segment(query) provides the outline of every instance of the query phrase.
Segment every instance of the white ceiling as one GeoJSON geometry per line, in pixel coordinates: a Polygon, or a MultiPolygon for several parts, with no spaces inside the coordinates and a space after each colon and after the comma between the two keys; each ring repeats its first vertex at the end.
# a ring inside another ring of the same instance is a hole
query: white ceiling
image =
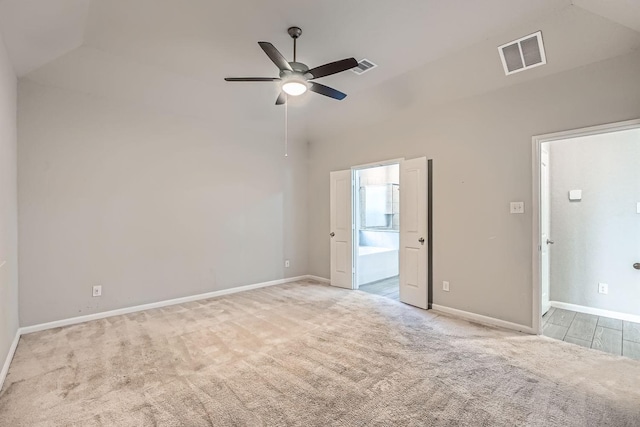
{"type": "Polygon", "coordinates": [[[362,77],[348,72],[320,80],[350,95],[341,103],[312,93],[296,100],[292,113],[301,135],[311,139],[376,118],[416,102],[436,103],[491,90],[576,67],[624,53],[640,47],[639,8],[627,0],[573,0],[547,0],[400,0],[392,2],[385,0],[325,0],[321,2],[282,0],[209,1],[199,0],[0,0],[0,26],[16,71],[24,79],[118,101],[139,104],[163,112],[198,118],[214,124],[235,126],[280,124],[282,108],[273,106],[278,90],[276,84],[225,83],[223,76],[277,76],[277,70],[257,45],[258,40],[272,41],[290,61],[292,43],[285,30],[292,25],[302,26],[304,32],[298,44],[298,60],[312,66],[347,57],[368,58],[380,66],[362,77]],[[502,72],[496,48],[500,44],[542,28],[550,64],[506,78],[502,72]]]}
{"type": "Polygon", "coordinates": [[[16,72],[20,76],[40,67],[45,64],[78,47],[82,44],[85,25],[91,0],[0,0],[0,27],[16,72]]]}
{"type": "Polygon", "coordinates": [[[640,1],[636,0],[573,0],[573,4],[626,26],[640,32],[640,1]]]}

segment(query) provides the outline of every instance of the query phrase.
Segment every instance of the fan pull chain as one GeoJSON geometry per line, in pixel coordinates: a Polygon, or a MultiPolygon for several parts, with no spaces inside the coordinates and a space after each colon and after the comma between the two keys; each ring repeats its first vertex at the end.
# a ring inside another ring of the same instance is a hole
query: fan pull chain
{"type": "Polygon", "coordinates": [[[285,94],[285,145],[284,149],[285,153],[284,156],[288,158],[288,94],[285,94]]]}

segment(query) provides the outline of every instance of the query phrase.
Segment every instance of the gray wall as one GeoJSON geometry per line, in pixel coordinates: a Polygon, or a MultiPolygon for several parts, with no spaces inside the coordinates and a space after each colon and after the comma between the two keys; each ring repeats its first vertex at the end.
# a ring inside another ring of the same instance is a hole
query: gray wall
{"type": "Polygon", "coordinates": [[[329,277],[329,171],[392,158],[426,156],[433,159],[434,303],[529,326],[532,320],[532,216],[530,202],[532,198],[532,136],[551,132],[640,117],[640,54],[636,53],[616,58],[438,107],[424,107],[417,103],[397,112],[386,120],[323,140],[313,140],[310,145],[309,193],[314,195],[309,201],[309,240],[315,243],[310,246],[309,265],[311,274],[329,277]],[[525,201],[526,213],[522,215],[509,215],[509,201],[525,201]],[[450,281],[451,292],[442,292],[442,280],[450,281]]]}
{"type": "Polygon", "coordinates": [[[203,119],[155,111],[141,103],[118,101],[44,85],[25,79],[19,83],[19,145],[20,317],[22,326],[293,276],[307,274],[307,175],[306,170],[307,144],[290,141],[289,158],[284,158],[282,137],[266,135],[258,127],[221,130],[203,119]],[[101,283],[104,296],[92,299],[91,286],[101,283]],[[283,268],[286,259],[292,260],[290,269],[283,268]]]}
{"type": "Polygon", "coordinates": [[[17,237],[17,197],[16,174],[16,93],[17,81],[11,64],[8,58],[3,40],[0,35],[0,370],[3,364],[18,328],[18,270],[17,237]]]}
{"type": "Polygon", "coordinates": [[[640,201],[640,129],[567,140],[550,143],[550,178],[551,238],[555,243],[551,248],[551,300],[631,314],[640,315],[640,272],[632,268],[633,263],[640,262],[640,216],[637,212],[637,205],[640,201]],[[569,201],[568,192],[574,189],[582,189],[582,201],[569,201]],[[608,283],[610,292],[606,295],[598,293],[598,283],[608,283]]]}

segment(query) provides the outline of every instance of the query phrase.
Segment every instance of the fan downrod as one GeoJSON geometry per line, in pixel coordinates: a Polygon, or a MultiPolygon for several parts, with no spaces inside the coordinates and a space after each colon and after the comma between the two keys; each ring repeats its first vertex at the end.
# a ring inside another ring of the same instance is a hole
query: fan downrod
{"type": "Polygon", "coordinates": [[[293,26],[295,27],[292,27],[288,28],[288,33],[293,39],[294,46],[293,53],[293,63],[297,62],[297,39],[301,36],[302,32],[301,28],[293,26]]]}

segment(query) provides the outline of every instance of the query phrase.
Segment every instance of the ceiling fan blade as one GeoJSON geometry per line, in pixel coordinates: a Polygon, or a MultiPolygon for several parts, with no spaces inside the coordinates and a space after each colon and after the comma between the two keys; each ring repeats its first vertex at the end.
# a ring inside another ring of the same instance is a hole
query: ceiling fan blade
{"type": "Polygon", "coordinates": [[[286,94],[283,92],[281,92],[276,101],[275,105],[282,105],[286,103],[286,94]]]}
{"type": "Polygon", "coordinates": [[[233,82],[269,82],[278,81],[282,80],[280,78],[260,77],[240,77],[236,78],[227,78],[223,79],[226,81],[233,82]]]}
{"type": "Polygon", "coordinates": [[[311,86],[310,86],[309,90],[331,98],[339,100],[343,100],[347,95],[344,93],[332,88],[315,82],[311,82],[311,86]]]}
{"type": "Polygon", "coordinates": [[[308,73],[312,75],[314,79],[342,72],[353,68],[357,66],[358,62],[353,58],[350,58],[326,64],[309,70],[308,73]]]}
{"type": "Polygon", "coordinates": [[[291,66],[284,57],[271,43],[267,42],[257,42],[260,46],[267,55],[274,63],[280,70],[285,71],[283,70],[293,71],[291,66]]]}

